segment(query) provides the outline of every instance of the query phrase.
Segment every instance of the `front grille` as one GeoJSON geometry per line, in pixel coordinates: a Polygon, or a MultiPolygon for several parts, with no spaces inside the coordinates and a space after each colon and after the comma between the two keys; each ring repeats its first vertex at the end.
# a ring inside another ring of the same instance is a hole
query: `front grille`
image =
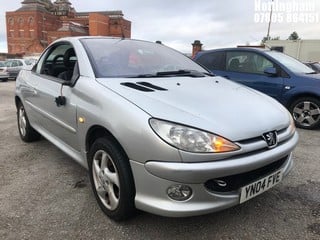
{"type": "Polygon", "coordinates": [[[209,180],[204,184],[207,190],[213,192],[227,192],[234,191],[244,186],[277,170],[280,169],[285,162],[287,160],[288,156],[285,157],[281,159],[263,167],[255,170],[239,174],[229,176],[215,179],[211,179],[209,180]],[[224,184],[217,184],[225,181],[226,185],[224,186],[220,186],[224,184]]]}
{"type": "MultiPolygon", "coordinates": [[[[238,141],[238,143],[243,144],[249,144],[254,143],[258,141],[264,140],[262,136],[263,135],[256,137],[255,137],[248,139],[246,139],[238,141]]],[[[284,133],[287,129],[288,128],[283,128],[283,129],[276,131],[276,132],[278,136],[284,133]]]]}

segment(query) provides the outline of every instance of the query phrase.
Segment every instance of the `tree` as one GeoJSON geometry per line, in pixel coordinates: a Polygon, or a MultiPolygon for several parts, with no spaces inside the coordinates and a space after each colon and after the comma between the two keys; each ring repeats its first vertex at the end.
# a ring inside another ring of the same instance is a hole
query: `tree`
{"type": "Polygon", "coordinates": [[[295,30],[294,32],[292,32],[288,38],[288,40],[300,40],[299,36],[295,30]]]}

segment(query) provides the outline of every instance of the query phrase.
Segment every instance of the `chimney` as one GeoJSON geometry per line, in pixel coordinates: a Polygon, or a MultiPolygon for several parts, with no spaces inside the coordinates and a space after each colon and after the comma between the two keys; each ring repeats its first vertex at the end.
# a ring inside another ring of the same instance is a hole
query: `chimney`
{"type": "Polygon", "coordinates": [[[196,54],[200,51],[202,51],[202,46],[203,44],[199,41],[201,40],[195,40],[193,44],[192,42],[192,58],[194,58],[196,54]]]}

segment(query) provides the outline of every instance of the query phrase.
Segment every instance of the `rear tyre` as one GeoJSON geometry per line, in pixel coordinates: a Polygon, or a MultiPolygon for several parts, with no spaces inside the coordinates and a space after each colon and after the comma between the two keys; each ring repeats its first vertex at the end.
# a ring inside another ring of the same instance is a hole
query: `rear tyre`
{"type": "Polygon", "coordinates": [[[134,215],[135,211],[134,201],[135,193],[135,189],[133,177],[127,156],[119,146],[109,139],[105,138],[98,138],[93,144],[89,151],[88,161],[89,167],[89,174],[94,194],[102,211],[113,220],[119,221],[127,219],[134,215]]]}
{"type": "Polygon", "coordinates": [[[24,107],[21,102],[20,104],[19,102],[17,109],[17,118],[18,128],[21,139],[25,142],[32,142],[40,139],[41,137],[41,136],[37,131],[32,128],[30,124],[24,107]]]}
{"type": "Polygon", "coordinates": [[[304,97],[297,100],[290,106],[289,110],[292,115],[294,120],[297,127],[307,129],[314,129],[320,127],[320,100],[310,97],[304,97]]]}

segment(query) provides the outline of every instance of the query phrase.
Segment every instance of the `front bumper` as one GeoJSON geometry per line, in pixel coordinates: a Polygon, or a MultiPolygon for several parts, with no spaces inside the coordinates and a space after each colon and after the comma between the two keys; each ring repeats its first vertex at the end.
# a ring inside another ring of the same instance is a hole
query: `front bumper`
{"type": "MultiPolygon", "coordinates": [[[[135,181],[136,191],[135,203],[137,208],[149,212],[159,215],[173,217],[183,217],[206,214],[228,208],[239,204],[240,198],[240,187],[236,190],[221,192],[212,191],[206,187],[206,183],[211,179],[225,177],[238,174],[244,174],[281,160],[281,166],[277,169],[283,169],[283,176],[286,176],[290,171],[293,165],[292,152],[298,141],[298,134],[296,134],[287,142],[279,147],[247,156],[244,156],[230,160],[226,160],[196,163],[179,163],[150,161],[144,164],[134,161],[130,161],[135,181]],[[170,199],[167,195],[167,188],[174,184],[185,184],[192,188],[193,194],[188,200],[180,202],[170,199]]],[[[256,176],[256,180],[264,176],[256,176]]]]}
{"type": "Polygon", "coordinates": [[[7,73],[0,72],[0,79],[5,79],[9,78],[9,74],[7,73]]]}

